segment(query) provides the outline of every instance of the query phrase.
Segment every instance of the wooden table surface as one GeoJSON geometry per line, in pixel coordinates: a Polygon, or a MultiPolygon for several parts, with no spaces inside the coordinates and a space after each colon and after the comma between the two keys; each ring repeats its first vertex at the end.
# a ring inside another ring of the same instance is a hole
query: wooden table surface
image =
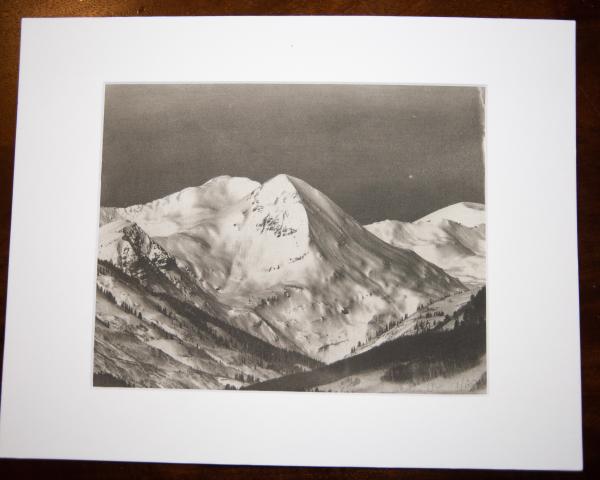
{"type": "Polygon", "coordinates": [[[577,141],[579,246],[583,403],[584,456],[585,468],[583,473],[498,472],[427,470],[259,467],[117,463],[109,462],[0,460],[0,478],[43,478],[152,479],[156,478],[179,479],[204,478],[242,479],[314,479],[411,478],[428,479],[489,477],[494,478],[581,477],[600,478],[600,345],[598,341],[600,329],[600,248],[595,248],[600,240],[600,87],[600,1],[517,0],[509,1],[444,1],[422,0],[405,1],[329,0],[320,1],[234,0],[212,1],[172,0],[0,0],[0,339],[4,339],[4,329],[16,115],[20,19],[27,17],[111,16],[248,15],[297,15],[301,14],[439,16],[569,19],[577,21],[577,141]]]}

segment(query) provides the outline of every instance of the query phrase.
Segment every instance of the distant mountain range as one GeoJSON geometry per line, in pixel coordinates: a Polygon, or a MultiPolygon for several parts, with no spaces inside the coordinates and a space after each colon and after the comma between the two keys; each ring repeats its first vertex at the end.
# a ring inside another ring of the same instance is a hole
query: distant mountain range
{"type": "Polygon", "coordinates": [[[425,259],[441,267],[448,273],[462,281],[465,285],[478,286],[485,284],[486,276],[485,258],[486,254],[486,235],[485,212],[483,204],[463,202],[455,204],[436,211],[414,222],[405,222],[394,220],[386,220],[368,225],[365,228],[378,237],[393,246],[412,250],[425,259]]]}
{"type": "Polygon", "coordinates": [[[386,220],[364,228],[326,196],[300,179],[280,174],[263,184],[244,178],[222,176],[150,203],[123,208],[101,207],[98,259],[95,360],[95,384],[193,388],[237,388],[307,370],[351,356],[366,344],[414,314],[423,306],[485,285],[485,214],[483,205],[468,203],[456,204],[433,213],[414,223],[386,220]]]}

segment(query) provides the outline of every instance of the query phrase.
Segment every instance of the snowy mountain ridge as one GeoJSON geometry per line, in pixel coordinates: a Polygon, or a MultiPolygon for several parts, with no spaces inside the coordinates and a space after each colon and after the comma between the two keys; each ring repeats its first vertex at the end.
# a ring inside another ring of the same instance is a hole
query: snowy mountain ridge
{"type": "Polygon", "coordinates": [[[436,224],[443,220],[449,220],[467,227],[474,227],[485,224],[485,207],[482,203],[468,202],[460,202],[440,209],[433,212],[413,223],[429,223],[436,224]]]}
{"type": "Polygon", "coordinates": [[[486,276],[485,262],[486,248],[485,207],[481,204],[462,202],[440,209],[414,222],[405,222],[394,220],[386,220],[368,225],[365,228],[382,240],[396,247],[413,250],[423,258],[437,265],[467,285],[478,286],[485,284],[486,276]]]}

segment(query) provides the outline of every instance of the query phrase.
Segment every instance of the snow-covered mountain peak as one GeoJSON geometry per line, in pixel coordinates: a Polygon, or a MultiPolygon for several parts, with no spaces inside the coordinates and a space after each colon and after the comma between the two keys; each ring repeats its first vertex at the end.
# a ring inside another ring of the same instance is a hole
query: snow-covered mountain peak
{"type": "Polygon", "coordinates": [[[260,204],[267,205],[276,205],[282,203],[297,203],[301,201],[301,197],[292,180],[292,178],[284,174],[280,174],[270,179],[253,192],[253,199],[260,204]]]}
{"type": "Polygon", "coordinates": [[[260,184],[248,178],[223,175],[213,178],[199,186],[189,187],[182,190],[146,204],[128,207],[123,210],[133,213],[137,210],[156,211],[161,214],[178,214],[189,213],[188,210],[200,208],[217,209],[235,203],[257,188],[260,184]]]}
{"type": "Polygon", "coordinates": [[[100,214],[100,225],[119,219],[124,219],[137,223],[150,235],[154,237],[164,237],[180,231],[184,231],[206,219],[213,217],[215,213],[239,202],[260,187],[259,183],[244,177],[232,177],[224,175],[214,178],[199,186],[190,187],[145,204],[134,205],[123,208],[103,207],[100,214]]]}
{"type": "Polygon", "coordinates": [[[279,240],[292,235],[295,245],[304,245],[308,242],[309,232],[309,218],[300,192],[293,178],[284,174],[280,174],[267,181],[255,190],[238,204],[235,208],[239,209],[244,208],[245,222],[246,227],[250,226],[251,231],[262,236],[267,235],[279,240]]]}
{"type": "Polygon", "coordinates": [[[287,190],[295,190],[295,182],[299,180],[290,175],[283,173],[276,175],[265,182],[264,181],[263,187],[277,188],[281,188],[287,190]]]}
{"type": "Polygon", "coordinates": [[[259,183],[246,177],[232,177],[227,175],[223,175],[212,179],[203,184],[200,188],[209,189],[214,192],[217,191],[226,196],[233,202],[238,201],[260,186],[259,183]]]}
{"type": "Polygon", "coordinates": [[[225,228],[219,228],[219,235],[222,245],[228,245],[231,261],[230,273],[223,291],[236,292],[244,285],[252,285],[252,290],[258,285],[262,288],[268,288],[286,278],[296,277],[296,273],[302,269],[309,251],[310,235],[309,218],[301,197],[291,178],[286,175],[277,175],[256,189],[248,196],[226,211],[226,218],[231,218],[230,222],[234,221],[236,226],[225,236],[225,228]]]}
{"type": "Polygon", "coordinates": [[[415,222],[416,223],[426,223],[437,224],[442,221],[447,220],[460,224],[466,227],[475,227],[485,223],[485,205],[479,203],[469,202],[459,202],[448,206],[431,213],[415,222]]]}

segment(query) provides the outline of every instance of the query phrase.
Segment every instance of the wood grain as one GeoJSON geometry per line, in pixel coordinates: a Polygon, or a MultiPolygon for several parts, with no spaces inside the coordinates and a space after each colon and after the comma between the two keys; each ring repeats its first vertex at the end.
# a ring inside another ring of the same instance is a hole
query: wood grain
{"type": "MultiPolygon", "coordinates": [[[[4,329],[17,94],[20,18],[25,17],[222,15],[379,15],[437,16],[572,19],[577,21],[577,109],[578,195],[581,335],[583,377],[584,473],[567,474],[573,477],[600,478],[600,313],[600,248],[596,249],[600,231],[600,88],[600,3],[596,1],[517,0],[492,2],[483,0],[448,1],[338,0],[310,1],[242,0],[237,1],[147,0],[3,0],[0,4],[0,316],[0,338],[4,339],[4,329]]],[[[370,478],[377,479],[406,478],[421,479],[474,478],[514,478],[563,477],[562,473],[370,469],[259,467],[245,467],[68,461],[1,460],[0,465],[0,478],[23,478],[158,479],[222,478],[227,479],[355,479],[370,478]]]]}

